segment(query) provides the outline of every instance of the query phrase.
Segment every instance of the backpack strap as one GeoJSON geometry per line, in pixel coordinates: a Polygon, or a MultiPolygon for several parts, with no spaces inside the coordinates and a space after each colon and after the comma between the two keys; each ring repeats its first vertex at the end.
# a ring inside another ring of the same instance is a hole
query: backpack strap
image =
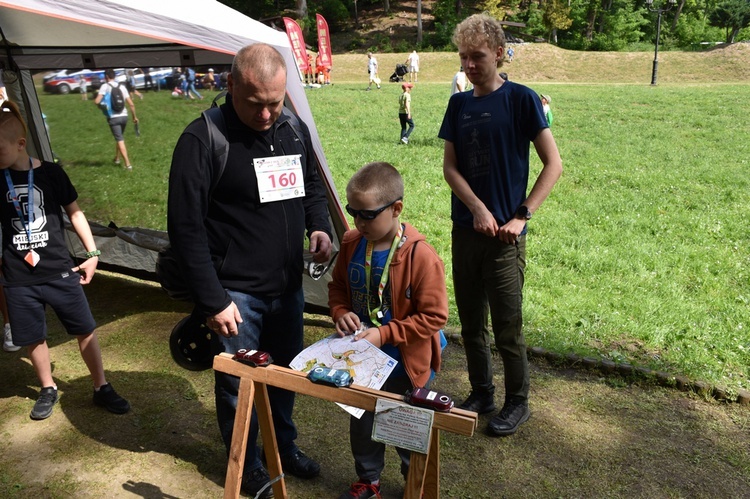
{"type": "MultiPolygon", "coordinates": [[[[213,171],[212,180],[209,192],[209,197],[211,197],[213,192],[222,176],[224,172],[228,158],[229,148],[229,143],[227,137],[228,131],[224,117],[220,107],[218,107],[217,100],[226,95],[225,91],[214,99],[210,108],[202,112],[202,116],[207,125],[209,144],[209,148],[212,152],[212,161],[213,171]]],[[[301,125],[298,117],[284,106],[282,109],[282,115],[288,117],[288,122],[297,138],[301,144],[307,155],[307,149],[301,125]]]]}
{"type": "Polygon", "coordinates": [[[285,106],[283,106],[281,114],[287,117],[290,119],[286,122],[291,126],[292,130],[302,146],[306,156],[308,153],[306,145],[304,138],[304,134],[301,126],[300,121],[296,114],[291,111],[285,106]]]}
{"type": "Polygon", "coordinates": [[[222,90],[213,99],[210,107],[213,108],[220,106],[218,101],[226,97],[228,93],[227,90],[222,90]]]}
{"type": "Polygon", "coordinates": [[[227,137],[228,131],[222,111],[219,107],[212,107],[202,112],[202,116],[207,125],[209,144],[209,148],[212,152],[212,162],[213,172],[211,184],[209,191],[209,199],[223,174],[226,166],[229,150],[229,143],[227,137]]]}

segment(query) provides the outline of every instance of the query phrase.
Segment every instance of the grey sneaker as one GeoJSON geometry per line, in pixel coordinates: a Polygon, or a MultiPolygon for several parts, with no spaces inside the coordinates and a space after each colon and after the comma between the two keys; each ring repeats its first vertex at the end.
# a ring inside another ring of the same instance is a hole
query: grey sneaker
{"type": "Polygon", "coordinates": [[[5,324],[4,327],[3,350],[7,352],[15,352],[21,349],[21,347],[17,346],[13,343],[11,329],[10,324],[5,324]]]}
{"type": "Polygon", "coordinates": [[[519,426],[528,420],[530,416],[530,411],[526,402],[517,404],[508,401],[504,405],[500,412],[491,419],[488,425],[488,431],[492,434],[498,436],[505,436],[510,435],[516,432],[519,426]]]}
{"type": "Polygon", "coordinates": [[[40,392],[40,394],[30,414],[30,418],[34,420],[42,420],[47,418],[52,414],[54,406],[58,400],[58,390],[54,387],[43,387],[40,392]]]}

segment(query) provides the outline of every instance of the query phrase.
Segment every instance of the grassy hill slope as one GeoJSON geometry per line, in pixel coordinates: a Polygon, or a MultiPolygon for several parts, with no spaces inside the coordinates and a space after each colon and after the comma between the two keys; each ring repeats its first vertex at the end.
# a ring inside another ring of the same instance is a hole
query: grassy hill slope
{"type": "MultiPolygon", "coordinates": [[[[549,44],[516,44],[514,61],[503,66],[502,70],[508,73],[511,79],[521,82],[600,83],[650,84],[654,52],[586,52],[565,50],[549,44]]],[[[721,46],[705,52],[663,52],[659,53],[658,84],[717,82],[750,82],[750,44],[741,43],[728,46],[721,46]]],[[[421,63],[420,82],[449,82],[459,67],[457,52],[426,52],[420,54],[421,63]]],[[[333,54],[332,82],[367,84],[366,66],[368,57],[362,53],[333,54]]],[[[379,76],[386,82],[398,63],[404,63],[407,53],[375,54],[379,63],[379,76]]]]}

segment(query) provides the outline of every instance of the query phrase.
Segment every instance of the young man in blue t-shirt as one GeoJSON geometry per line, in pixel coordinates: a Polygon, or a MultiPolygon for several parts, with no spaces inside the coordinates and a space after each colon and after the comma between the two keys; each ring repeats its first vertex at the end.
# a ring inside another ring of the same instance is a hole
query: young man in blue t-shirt
{"type": "Polygon", "coordinates": [[[488,431],[495,435],[511,435],[528,417],[529,371],[522,325],[522,290],[524,281],[526,224],[548,195],[562,172],[562,162],[536,93],[524,86],[502,79],[497,72],[504,58],[506,41],[500,23],[485,13],[469,17],[456,27],[454,41],[459,49],[460,62],[474,87],[474,91],[454,94],[450,99],[439,134],[444,140],[444,176],[452,191],[452,252],[454,287],[467,360],[471,393],[460,407],[483,414],[495,411],[493,375],[487,316],[491,314],[495,344],[503,360],[505,385],[505,400],[502,409],[490,420],[488,431]],[[544,166],[530,193],[526,197],[529,175],[529,150],[531,142],[544,166]]]}

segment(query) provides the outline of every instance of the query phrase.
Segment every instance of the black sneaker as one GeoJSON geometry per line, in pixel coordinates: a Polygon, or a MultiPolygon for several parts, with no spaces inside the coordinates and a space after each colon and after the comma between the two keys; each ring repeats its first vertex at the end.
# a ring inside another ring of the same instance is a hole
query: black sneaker
{"type": "Polygon", "coordinates": [[[343,493],[339,497],[339,499],[381,499],[380,490],[380,486],[373,484],[359,481],[352,484],[349,490],[343,493]]]}
{"type": "Polygon", "coordinates": [[[47,418],[52,414],[54,406],[58,400],[58,390],[54,387],[43,387],[40,392],[40,394],[30,414],[30,418],[34,420],[42,420],[47,418]]]}
{"type": "Polygon", "coordinates": [[[300,478],[307,479],[313,478],[319,475],[320,471],[320,465],[304,454],[301,450],[297,450],[295,453],[281,456],[280,457],[282,468],[285,472],[300,478]]]}
{"type": "Polygon", "coordinates": [[[270,477],[265,468],[261,467],[247,473],[242,479],[241,484],[241,490],[255,499],[256,495],[259,499],[267,499],[275,497],[271,485],[264,489],[262,493],[258,496],[259,491],[270,483],[270,477]]]}
{"type": "Polygon", "coordinates": [[[130,404],[124,399],[118,395],[109,383],[101,386],[98,391],[94,390],[93,399],[94,404],[105,408],[109,411],[116,414],[126,414],[130,409],[130,404]]]}
{"type": "Polygon", "coordinates": [[[515,433],[519,426],[528,420],[530,416],[530,411],[526,402],[515,404],[511,402],[506,402],[500,412],[491,419],[488,425],[488,431],[497,436],[506,436],[515,433]]]}
{"type": "Polygon", "coordinates": [[[495,411],[496,407],[494,403],[494,394],[472,390],[468,398],[458,407],[461,409],[475,412],[479,414],[484,414],[495,411]]]}

